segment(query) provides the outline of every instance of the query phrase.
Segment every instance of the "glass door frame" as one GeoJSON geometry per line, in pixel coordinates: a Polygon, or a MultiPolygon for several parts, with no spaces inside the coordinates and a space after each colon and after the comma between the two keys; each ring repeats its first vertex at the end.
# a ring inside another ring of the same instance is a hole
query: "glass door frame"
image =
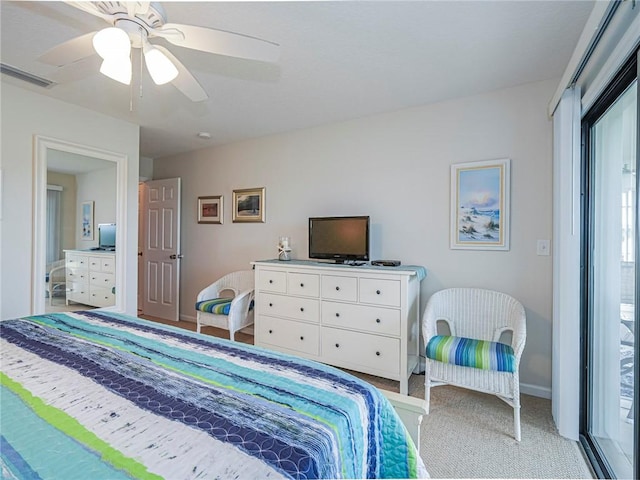
{"type": "MultiPolygon", "coordinates": [[[[592,239],[593,185],[593,169],[592,128],[633,82],[638,79],[636,86],[640,94],[640,81],[639,77],[640,63],[640,50],[637,50],[621,69],[582,119],[582,147],[581,208],[582,227],[581,236],[581,277],[580,296],[581,300],[580,315],[581,319],[580,338],[581,350],[579,435],[581,443],[597,477],[602,478],[615,478],[612,469],[600,448],[589,433],[589,416],[592,395],[591,374],[593,362],[592,352],[588,348],[593,328],[590,321],[593,313],[591,300],[593,296],[590,267],[592,263],[591,254],[592,239]]],[[[635,293],[636,307],[635,311],[634,374],[634,447],[636,452],[640,449],[639,422],[640,404],[639,400],[640,382],[640,343],[639,339],[640,311],[637,307],[640,299],[640,219],[639,202],[636,201],[635,230],[636,234],[635,245],[635,293]]],[[[636,151],[636,172],[640,172],[640,132],[637,132],[636,151]]],[[[639,459],[636,453],[633,468],[634,478],[639,478],[639,459]]],[[[640,175],[636,174],[636,195],[640,195],[640,175]]],[[[640,95],[637,95],[638,117],[640,117],[640,95]]]]}

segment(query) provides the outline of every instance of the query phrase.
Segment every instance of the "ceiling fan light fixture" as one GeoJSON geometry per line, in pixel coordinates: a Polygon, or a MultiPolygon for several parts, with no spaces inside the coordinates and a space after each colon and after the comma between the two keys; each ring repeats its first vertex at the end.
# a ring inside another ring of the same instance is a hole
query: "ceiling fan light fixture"
{"type": "Polygon", "coordinates": [[[132,77],[132,65],[129,57],[121,58],[114,57],[103,60],[100,70],[100,72],[106,76],[126,85],[130,85],[132,77]]]}
{"type": "Polygon", "coordinates": [[[96,51],[105,61],[116,57],[118,58],[129,57],[131,49],[131,44],[130,39],[127,33],[121,29],[116,27],[108,27],[96,33],[93,38],[93,46],[96,51]]]}
{"type": "Polygon", "coordinates": [[[148,70],[155,84],[162,85],[172,81],[178,76],[178,70],[168,57],[164,53],[150,45],[149,43],[145,43],[144,48],[143,47],[145,61],[148,70]]]}

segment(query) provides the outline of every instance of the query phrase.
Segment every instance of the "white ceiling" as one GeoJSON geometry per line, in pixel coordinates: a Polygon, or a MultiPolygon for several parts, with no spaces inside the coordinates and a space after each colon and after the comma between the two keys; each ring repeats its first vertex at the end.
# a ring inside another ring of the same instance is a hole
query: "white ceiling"
{"type": "Polygon", "coordinates": [[[47,90],[3,75],[4,80],[50,96],[141,125],[141,155],[153,158],[211,146],[436,102],[561,76],[592,8],[594,1],[470,1],[196,2],[161,2],[169,22],[196,25],[243,33],[280,44],[281,60],[275,65],[209,54],[174,46],[158,40],[188,67],[210,96],[205,102],[193,103],[171,85],[154,86],[145,70],[142,76],[142,99],[139,95],[140,75],[134,73],[133,87],[124,86],[98,73],[98,55],[90,62],[56,72],[56,68],[40,62],[36,59],[51,47],[72,38],[107,26],[103,20],[60,2],[16,2],[3,0],[0,4],[1,62],[42,77],[65,79],[47,90]],[[195,137],[199,131],[211,132],[210,141],[195,137]]]}

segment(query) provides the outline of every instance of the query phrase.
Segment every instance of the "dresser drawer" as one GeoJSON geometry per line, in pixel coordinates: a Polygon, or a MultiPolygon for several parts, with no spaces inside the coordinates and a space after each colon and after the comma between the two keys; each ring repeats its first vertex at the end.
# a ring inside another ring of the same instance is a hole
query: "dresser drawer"
{"type": "Polygon", "coordinates": [[[319,286],[319,275],[315,274],[297,273],[288,273],[288,293],[291,295],[318,297],[320,289],[319,286]]]}
{"type": "Polygon", "coordinates": [[[90,256],[89,259],[89,266],[92,271],[98,272],[115,273],[115,258],[111,257],[108,258],[99,256],[90,256]]]}
{"type": "Polygon", "coordinates": [[[97,272],[90,272],[90,285],[102,288],[107,288],[111,289],[115,284],[115,275],[111,273],[97,272]]]}
{"type": "Polygon", "coordinates": [[[84,255],[66,254],[65,259],[65,267],[73,269],[82,269],[86,270],[89,266],[89,257],[84,255]]]}
{"type": "Polygon", "coordinates": [[[399,336],[400,332],[401,315],[400,310],[335,302],[322,302],[322,315],[321,313],[322,324],[356,330],[364,331],[376,334],[399,336]]]}
{"type": "Polygon", "coordinates": [[[400,280],[385,280],[365,278],[360,278],[359,293],[360,302],[371,304],[400,307],[401,289],[400,280]]]}
{"type": "Polygon", "coordinates": [[[115,294],[113,293],[111,288],[98,288],[91,286],[89,294],[89,300],[91,304],[95,306],[102,307],[111,306],[115,304],[115,294]]]}
{"type": "Polygon", "coordinates": [[[258,299],[258,310],[259,314],[282,317],[286,317],[315,323],[319,323],[319,300],[310,298],[294,297],[265,293],[260,293],[258,299]]]}
{"type": "Polygon", "coordinates": [[[85,268],[71,268],[67,267],[66,272],[66,278],[67,282],[82,283],[89,284],[89,271],[85,268]]]}
{"type": "Polygon", "coordinates": [[[335,300],[351,301],[353,302],[357,301],[357,286],[358,282],[356,277],[347,277],[341,276],[323,275],[321,284],[322,286],[322,294],[323,298],[335,300]]]}
{"type": "Polygon", "coordinates": [[[319,326],[306,323],[301,323],[284,319],[271,317],[260,315],[259,319],[256,323],[257,335],[261,340],[260,344],[267,344],[316,356],[319,354],[319,326]]]}
{"type": "Polygon", "coordinates": [[[286,272],[281,271],[267,270],[259,269],[258,274],[256,289],[273,292],[282,293],[286,293],[287,289],[286,278],[286,272]]]}
{"type": "Polygon", "coordinates": [[[382,337],[371,334],[362,333],[327,327],[323,327],[321,331],[322,351],[322,357],[330,363],[336,363],[349,368],[372,372],[388,374],[394,376],[399,375],[400,355],[400,342],[398,338],[382,337]]]}
{"type": "Polygon", "coordinates": [[[85,303],[86,305],[89,301],[89,287],[87,283],[71,282],[72,283],[67,282],[67,299],[80,303],[85,303]]]}

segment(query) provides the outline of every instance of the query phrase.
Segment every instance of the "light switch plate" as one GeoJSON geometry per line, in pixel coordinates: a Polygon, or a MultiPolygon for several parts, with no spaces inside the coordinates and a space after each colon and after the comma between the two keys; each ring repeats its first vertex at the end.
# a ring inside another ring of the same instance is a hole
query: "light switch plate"
{"type": "Polygon", "coordinates": [[[537,240],[537,249],[536,251],[537,255],[542,256],[546,256],[550,255],[550,241],[548,240],[537,240]]]}

